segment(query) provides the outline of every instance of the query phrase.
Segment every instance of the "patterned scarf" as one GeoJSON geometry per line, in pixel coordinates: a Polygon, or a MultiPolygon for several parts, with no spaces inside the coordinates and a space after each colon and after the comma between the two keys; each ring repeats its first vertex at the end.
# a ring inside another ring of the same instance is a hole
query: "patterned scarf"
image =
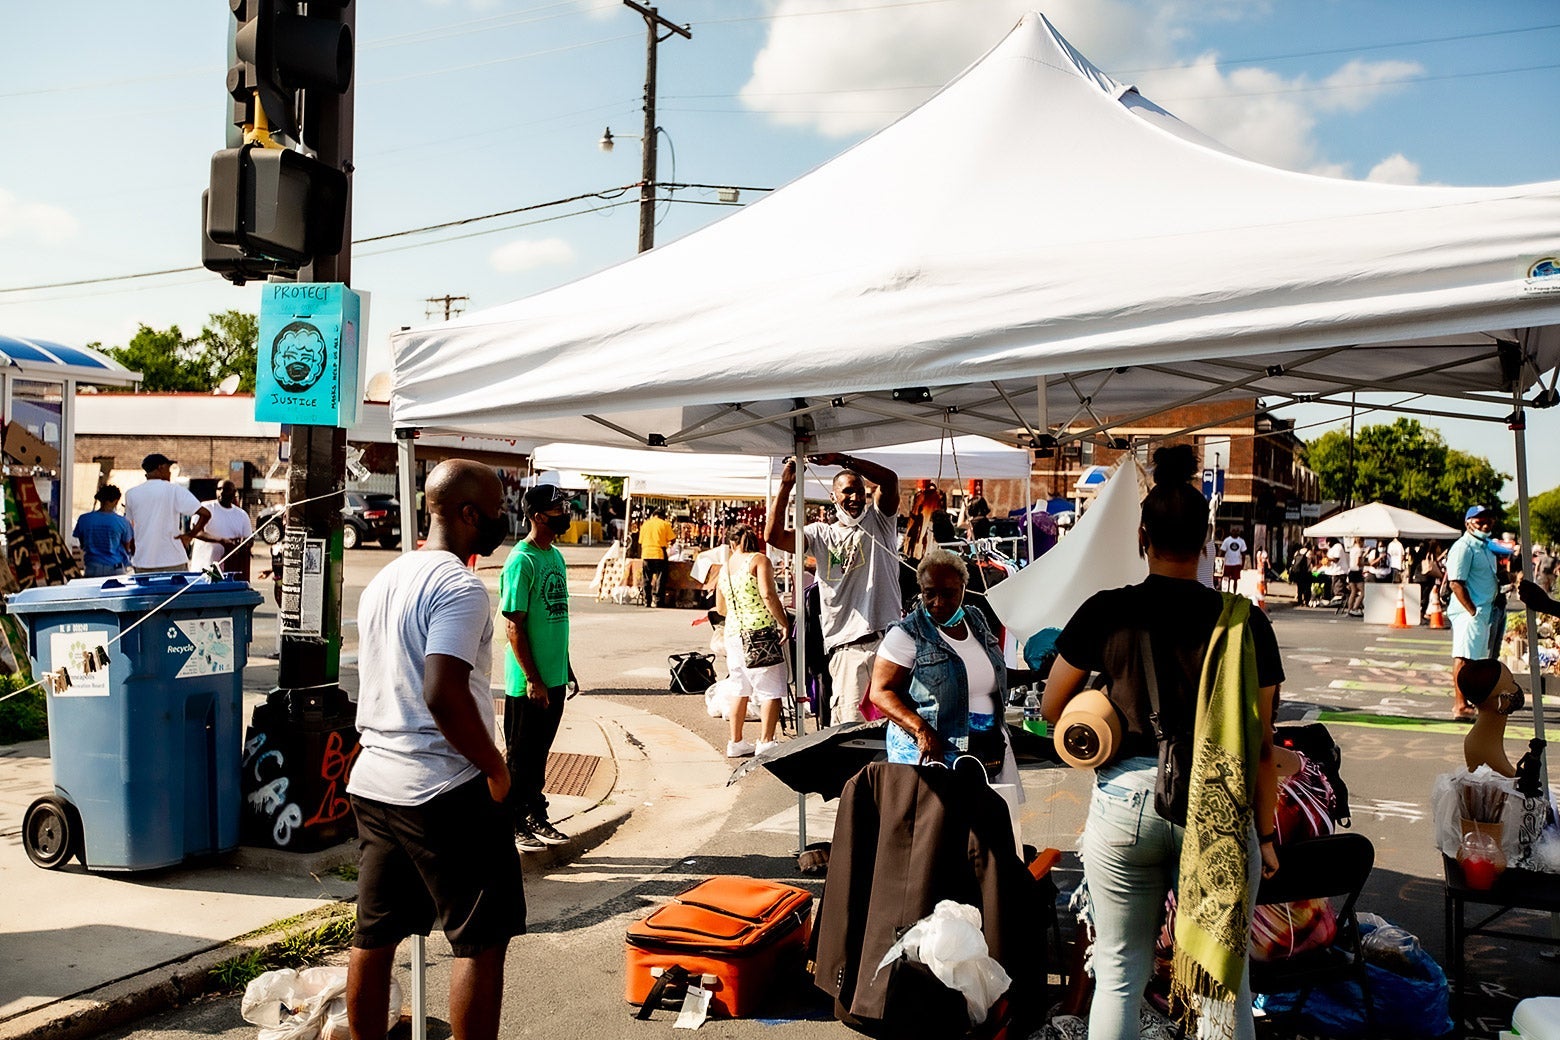
{"type": "Polygon", "coordinates": [[[1181,853],[1171,997],[1172,1010],[1195,1037],[1233,1036],[1235,1015],[1250,1011],[1234,1006],[1246,966],[1253,894],[1248,883],[1249,844],[1260,743],[1256,665],[1253,639],[1247,627],[1252,604],[1242,596],[1225,594],[1223,610],[1211,637],[1199,686],[1186,828],[1181,853]]]}

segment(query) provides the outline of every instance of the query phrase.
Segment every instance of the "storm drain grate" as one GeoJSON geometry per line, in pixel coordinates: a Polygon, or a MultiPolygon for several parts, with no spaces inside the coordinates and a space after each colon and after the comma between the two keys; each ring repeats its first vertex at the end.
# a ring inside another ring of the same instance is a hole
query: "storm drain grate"
{"type": "Polygon", "coordinates": [[[601,761],[601,756],[569,753],[549,753],[547,761],[543,787],[544,793],[568,796],[583,796],[601,761]]]}

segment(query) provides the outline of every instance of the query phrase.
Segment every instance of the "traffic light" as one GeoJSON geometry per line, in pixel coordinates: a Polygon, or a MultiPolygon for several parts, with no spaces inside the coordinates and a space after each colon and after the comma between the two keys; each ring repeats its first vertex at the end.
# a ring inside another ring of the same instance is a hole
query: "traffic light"
{"type": "Polygon", "coordinates": [[[291,273],[321,257],[340,253],[348,204],[348,178],[341,168],[282,144],[303,145],[334,158],[340,155],[338,114],[352,81],[353,37],[342,16],[348,0],[228,0],[237,25],[232,26],[227,88],[234,101],[233,122],[244,130],[243,143],[212,155],[210,188],[203,196],[203,264],[238,284],[273,273],[291,273]]]}
{"type": "MultiPolygon", "coordinates": [[[[297,151],[263,147],[254,143],[216,152],[212,155],[210,189],[206,196],[205,233],[215,245],[234,246],[248,259],[272,261],[296,269],[318,257],[338,254],[342,248],[348,189],[347,174],[297,151]]],[[[206,267],[221,271],[208,261],[206,267]]]]}
{"type": "Polygon", "coordinates": [[[228,86],[238,104],[235,117],[248,116],[252,126],[260,123],[247,99],[257,97],[269,130],[318,149],[322,109],[350,87],[353,69],[353,42],[351,32],[341,21],[341,11],[350,0],[314,0],[301,4],[295,0],[228,0],[238,22],[228,86]]]}

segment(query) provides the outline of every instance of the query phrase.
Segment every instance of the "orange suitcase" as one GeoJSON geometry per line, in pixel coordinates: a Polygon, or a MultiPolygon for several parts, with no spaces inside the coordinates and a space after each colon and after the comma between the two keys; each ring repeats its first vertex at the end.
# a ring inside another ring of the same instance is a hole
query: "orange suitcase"
{"type": "Polygon", "coordinates": [[[782,883],[739,876],[716,876],[694,886],[628,928],[626,939],[626,1000],[631,1004],[644,1005],[656,983],[652,970],[679,967],[691,977],[714,976],[710,1013],[731,1017],[750,1016],[762,1002],[770,982],[801,967],[812,926],[812,896],[807,891],[782,883]]]}

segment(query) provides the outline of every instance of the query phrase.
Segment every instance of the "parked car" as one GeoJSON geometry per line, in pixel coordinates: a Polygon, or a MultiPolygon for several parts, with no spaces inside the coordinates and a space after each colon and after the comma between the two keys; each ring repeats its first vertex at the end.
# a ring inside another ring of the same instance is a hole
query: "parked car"
{"type": "MultiPolygon", "coordinates": [[[[398,500],[394,496],[383,493],[364,493],[350,490],[345,492],[345,503],[341,510],[343,521],[343,548],[354,549],[367,542],[377,541],[384,548],[396,548],[400,542],[400,517],[398,500]]],[[[263,510],[257,517],[256,524],[260,539],[268,544],[276,544],[283,536],[282,505],[276,505],[263,510]],[[277,523],[266,523],[276,517],[277,523]]]]}

